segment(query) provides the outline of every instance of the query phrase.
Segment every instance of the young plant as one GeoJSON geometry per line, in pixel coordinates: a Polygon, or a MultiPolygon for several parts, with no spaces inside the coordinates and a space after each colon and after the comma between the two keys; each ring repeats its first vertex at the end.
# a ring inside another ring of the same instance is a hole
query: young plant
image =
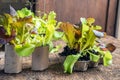
{"type": "Polygon", "coordinates": [[[57,23],[56,19],[55,21],[56,15],[56,13],[52,11],[48,14],[49,15],[45,14],[41,17],[38,17],[36,16],[33,21],[35,26],[35,27],[32,31],[31,29],[32,37],[31,35],[32,39],[33,45],[34,43],[36,47],[42,46],[46,46],[49,45],[50,46],[50,50],[53,48],[52,41],[56,39],[58,39],[64,34],[61,32],[55,31],[60,27],[58,26],[62,23],[61,22],[57,23]]]}
{"type": "Polygon", "coordinates": [[[108,51],[106,52],[96,49],[96,48],[100,48],[96,46],[97,44],[96,45],[96,40],[98,36],[100,37],[102,37],[105,35],[103,33],[103,36],[100,36],[99,35],[99,34],[96,33],[96,30],[100,30],[101,28],[100,26],[92,24],[96,21],[92,18],[86,18],[88,19],[83,18],[79,19],[81,20],[82,26],[78,27],[80,28],[75,28],[74,25],[68,24],[69,23],[64,23],[61,28],[64,31],[65,35],[63,41],[64,39],[67,43],[67,44],[70,48],[71,49],[73,48],[79,51],[76,55],[73,55],[73,54],[66,57],[66,61],[65,59],[63,66],[64,64],[64,72],[72,73],[72,70],[74,65],[78,60],[78,59],[83,57],[89,54],[89,59],[92,61],[97,62],[99,59],[101,54],[102,55],[104,56],[104,65],[107,66],[108,64],[108,62],[110,62],[112,58],[110,53],[108,51]],[[104,52],[104,54],[102,53],[104,52]]]}
{"type": "Polygon", "coordinates": [[[8,43],[14,45],[14,48],[18,55],[23,56],[27,56],[31,54],[34,50],[35,46],[33,45],[29,39],[31,38],[31,34],[30,32],[34,27],[32,20],[33,18],[32,12],[26,8],[21,9],[23,10],[18,10],[16,14],[16,15],[5,14],[0,16],[0,26],[1,24],[0,30],[2,31],[2,35],[0,36],[1,42],[2,40],[1,44],[5,44],[8,43]],[[31,13],[29,16],[28,13],[31,13]]]}

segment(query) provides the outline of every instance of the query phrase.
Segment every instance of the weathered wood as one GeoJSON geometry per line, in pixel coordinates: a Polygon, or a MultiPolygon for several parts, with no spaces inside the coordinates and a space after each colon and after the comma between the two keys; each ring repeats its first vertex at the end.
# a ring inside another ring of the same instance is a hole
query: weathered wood
{"type": "Polygon", "coordinates": [[[46,12],[47,13],[52,10],[54,10],[57,14],[57,20],[60,21],[67,22],[65,21],[70,22],[75,24],[80,22],[79,18],[82,17],[93,17],[97,20],[96,21],[95,23],[102,26],[103,28],[102,30],[107,32],[110,35],[114,36],[115,30],[115,25],[114,27],[115,22],[116,6],[118,0],[73,0],[75,1],[71,0],[38,0],[37,3],[36,7],[36,11],[46,12]],[[108,4],[109,2],[109,6],[108,4]]]}
{"type": "Polygon", "coordinates": [[[37,0],[36,3],[36,11],[35,12],[37,16],[40,16],[44,14],[45,12],[45,1],[43,0],[37,0]]]}
{"type": "MultiPolygon", "coordinates": [[[[91,68],[84,72],[75,72],[75,70],[72,74],[68,74],[64,73],[63,69],[63,65],[62,64],[57,62],[56,60],[60,60],[55,58],[56,56],[56,54],[50,54],[49,58],[50,62],[50,64],[51,64],[47,70],[40,72],[36,71],[38,72],[32,71],[30,70],[31,66],[31,57],[28,58],[24,57],[23,60],[23,71],[20,73],[16,75],[15,73],[14,75],[8,74],[4,74],[3,69],[4,62],[4,58],[0,56],[1,60],[0,61],[0,80],[20,80],[18,79],[23,80],[119,80],[120,78],[120,55],[119,57],[120,49],[120,40],[118,40],[112,37],[108,36],[106,38],[102,38],[102,41],[107,44],[108,43],[112,43],[116,46],[116,50],[112,53],[113,57],[113,63],[112,65],[107,67],[100,65],[96,68],[91,68]],[[55,65],[54,63],[53,65],[53,61],[56,61],[55,65]]],[[[58,42],[59,45],[59,43],[63,44],[62,40],[61,42],[58,42]]],[[[0,54],[1,56],[1,51],[0,54]]]]}
{"type": "Polygon", "coordinates": [[[103,28],[103,32],[105,29],[105,22],[106,18],[107,2],[109,1],[105,0],[73,0],[75,1],[71,0],[38,0],[36,7],[37,12],[38,11],[42,10],[40,11],[44,11],[48,13],[49,11],[54,10],[57,14],[57,20],[60,21],[67,22],[67,21],[75,24],[80,22],[80,17],[94,17],[96,20],[96,24],[101,25],[103,28]],[[101,6],[102,4],[102,8],[101,6]]]}
{"type": "Polygon", "coordinates": [[[106,31],[108,35],[110,35],[114,36],[115,34],[115,25],[116,17],[115,19],[116,15],[117,5],[117,0],[109,0],[108,12],[107,17],[108,15],[107,19],[107,21],[106,25],[107,23],[106,27],[106,31]]]}
{"type": "Polygon", "coordinates": [[[12,45],[5,45],[5,65],[4,69],[5,73],[17,73],[21,72],[22,68],[22,64],[21,59],[23,59],[19,56],[17,54],[14,49],[14,46],[12,45]]]}
{"type": "Polygon", "coordinates": [[[117,20],[116,31],[116,35],[117,39],[120,39],[120,2],[119,0],[118,11],[117,16],[117,20]]]}

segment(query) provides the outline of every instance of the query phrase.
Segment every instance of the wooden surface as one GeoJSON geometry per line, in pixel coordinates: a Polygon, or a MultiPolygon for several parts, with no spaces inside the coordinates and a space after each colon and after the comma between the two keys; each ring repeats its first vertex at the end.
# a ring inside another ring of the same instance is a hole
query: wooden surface
{"type": "MultiPolygon", "coordinates": [[[[31,71],[31,57],[24,57],[23,60],[23,71],[21,73],[17,74],[5,74],[3,70],[4,64],[4,52],[0,52],[0,80],[120,80],[120,55],[119,57],[120,53],[120,40],[118,40],[112,37],[108,36],[107,37],[102,39],[103,42],[107,44],[108,43],[112,43],[117,47],[115,51],[112,53],[113,57],[113,64],[111,66],[105,67],[101,65],[98,66],[98,68],[91,68],[89,69],[85,72],[73,72],[73,74],[67,74],[63,72],[63,67],[61,61],[61,59],[56,52],[56,54],[50,54],[49,57],[50,65],[48,69],[44,71],[40,72],[39,71],[35,72],[36,71],[31,71]]],[[[62,41],[58,41],[57,43],[56,41],[56,46],[59,43],[63,45],[65,45],[62,41]]]]}
{"type": "Polygon", "coordinates": [[[114,32],[115,28],[115,17],[116,13],[117,1],[119,0],[37,0],[36,11],[42,10],[40,11],[44,12],[48,12],[47,13],[52,10],[54,10],[57,14],[57,20],[65,22],[70,22],[75,24],[80,22],[80,17],[94,17],[96,20],[96,24],[101,25],[103,27],[103,31],[106,31],[108,34],[113,36],[115,31],[114,32]]]}

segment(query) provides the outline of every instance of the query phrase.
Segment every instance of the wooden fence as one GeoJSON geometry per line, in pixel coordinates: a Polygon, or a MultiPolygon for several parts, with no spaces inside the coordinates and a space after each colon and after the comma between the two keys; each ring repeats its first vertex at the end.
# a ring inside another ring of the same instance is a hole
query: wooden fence
{"type": "Polygon", "coordinates": [[[101,25],[103,27],[103,31],[107,32],[107,34],[114,36],[115,36],[115,29],[116,29],[115,25],[117,5],[118,0],[37,0],[36,9],[36,11],[48,12],[47,13],[52,10],[54,10],[57,14],[57,20],[60,21],[64,21],[64,22],[68,21],[75,24],[80,22],[80,17],[94,17],[96,20],[96,24],[101,25]]]}
{"type": "MultiPolygon", "coordinates": [[[[57,20],[60,21],[66,22],[67,21],[75,24],[80,22],[80,17],[92,17],[96,19],[96,24],[101,25],[103,27],[103,31],[107,32],[108,36],[109,35],[115,36],[116,26],[115,28],[116,19],[117,5],[119,0],[36,0],[36,11],[36,12],[40,12],[39,11],[48,13],[50,11],[54,10],[57,14],[57,20]]],[[[24,3],[29,0],[1,0],[0,1],[0,13],[7,12],[9,12],[9,4],[11,4],[16,10],[26,6],[26,4],[24,3]]],[[[29,1],[34,1],[35,1],[35,0],[30,0],[29,1]]]]}

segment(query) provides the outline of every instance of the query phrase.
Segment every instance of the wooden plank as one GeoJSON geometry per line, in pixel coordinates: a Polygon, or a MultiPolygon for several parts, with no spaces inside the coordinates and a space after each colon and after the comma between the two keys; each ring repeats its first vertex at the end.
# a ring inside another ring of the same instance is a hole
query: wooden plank
{"type": "Polygon", "coordinates": [[[105,31],[106,15],[106,13],[108,0],[88,0],[88,8],[87,6],[88,12],[87,13],[88,17],[93,17],[97,20],[96,21],[95,23],[98,25],[102,26],[102,30],[105,31]],[[102,6],[101,7],[101,5],[102,5],[102,6]]]}
{"type": "Polygon", "coordinates": [[[107,13],[108,17],[107,21],[106,30],[107,34],[110,35],[114,36],[115,26],[115,18],[117,5],[117,0],[108,0],[111,2],[109,2],[108,15],[107,13]]]}
{"type": "Polygon", "coordinates": [[[42,12],[44,11],[48,13],[49,11],[54,10],[57,14],[57,20],[60,21],[66,22],[67,21],[75,24],[80,22],[80,17],[94,17],[96,20],[96,24],[101,25],[103,27],[103,31],[105,31],[105,26],[106,14],[107,4],[108,0],[73,0],[75,1],[71,0],[38,0],[37,3],[36,9],[37,11],[41,10],[42,12]],[[101,6],[102,4],[102,8],[101,6]]]}
{"type": "Polygon", "coordinates": [[[57,12],[58,16],[57,15],[57,20],[65,22],[67,22],[67,21],[76,24],[74,23],[79,23],[80,21],[80,19],[79,21],[80,17],[87,17],[87,3],[86,5],[87,1],[88,0],[73,0],[75,1],[71,0],[61,0],[63,1],[57,0],[56,5],[56,7],[55,11],[57,12]]]}
{"type": "Polygon", "coordinates": [[[119,0],[118,11],[117,16],[117,20],[116,31],[116,35],[117,39],[119,39],[120,41],[120,2],[119,0]]]}
{"type": "Polygon", "coordinates": [[[45,9],[44,4],[45,6],[44,1],[45,0],[37,0],[36,3],[36,12],[35,10],[36,15],[40,16],[42,12],[43,14],[45,11],[44,7],[45,9]]]}

